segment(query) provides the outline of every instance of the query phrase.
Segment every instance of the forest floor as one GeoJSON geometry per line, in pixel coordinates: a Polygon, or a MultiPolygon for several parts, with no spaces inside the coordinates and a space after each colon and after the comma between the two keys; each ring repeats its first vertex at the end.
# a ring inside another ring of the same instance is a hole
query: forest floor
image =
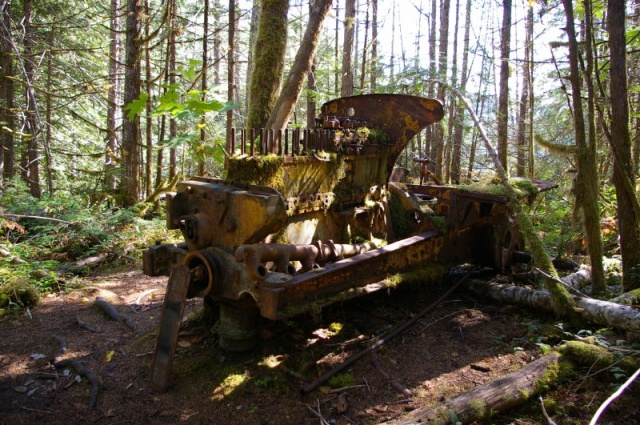
{"type": "MultiPolygon", "coordinates": [[[[149,371],[167,278],[150,278],[135,270],[84,278],[81,288],[47,296],[28,312],[0,318],[0,424],[152,423],[226,424],[374,424],[395,418],[424,405],[436,408],[446,399],[512,372],[543,355],[538,343],[553,344],[563,339],[556,319],[510,306],[491,304],[459,290],[405,331],[316,390],[304,395],[300,388],[371,343],[371,339],[421,312],[445,290],[441,288],[398,288],[391,293],[373,295],[323,310],[321,320],[306,316],[284,322],[263,322],[259,348],[241,355],[225,353],[217,346],[215,333],[209,329],[188,327],[181,332],[172,374],[172,384],[164,394],[149,389],[149,371]],[[90,410],[92,384],[72,367],[54,369],[51,363],[64,340],[66,351],[57,360],[77,359],[102,380],[95,408],[90,410]],[[102,296],[133,322],[135,331],[122,322],[109,320],[93,303],[102,296]],[[398,391],[389,379],[389,375],[411,393],[398,391]],[[95,333],[79,326],[79,322],[94,328],[95,333]],[[544,337],[555,333],[555,340],[544,337]]],[[[558,424],[586,424],[600,405],[614,390],[610,372],[584,369],[570,382],[543,395],[548,413],[558,424]]],[[[600,424],[640,424],[640,390],[637,384],[609,407],[600,424]]],[[[538,398],[490,420],[491,424],[545,424],[538,398]]],[[[200,309],[202,300],[188,300],[186,314],[200,309]]]]}

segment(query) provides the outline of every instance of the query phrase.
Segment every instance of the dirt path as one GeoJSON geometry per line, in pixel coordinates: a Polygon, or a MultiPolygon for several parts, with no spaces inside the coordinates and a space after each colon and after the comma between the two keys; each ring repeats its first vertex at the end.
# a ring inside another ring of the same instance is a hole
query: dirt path
{"type": "MultiPolygon", "coordinates": [[[[261,330],[261,347],[244,355],[230,355],[217,348],[214,332],[208,329],[186,329],[181,334],[173,371],[173,384],[165,394],[148,389],[148,373],[167,278],[150,278],[136,271],[86,279],[84,288],[63,294],[48,296],[28,314],[3,318],[0,322],[0,424],[138,423],[237,424],[319,424],[322,419],[335,424],[373,424],[394,418],[407,411],[426,405],[437,407],[442,400],[499,377],[525,365],[542,354],[536,343],[543,329],[554,323],[513,307],[490,305],[457,292],[409,329],[376,352],[376,358],[365,357],[323,387],[308,394],[301,394],[300,388],[365,347],[368,340],[418,313],[441,293],[432,289],[399,289],[393,296],[375,295],[325,310],[319,323],[307,316],[286,322],[266,322],[261,330]],[[53,368],[50,362],[60,348],[60,340],[68,347],[59,360],[78,360],[102,380],[95,410],[89,409],[93,384],[73,367],[53,368]],[[97,297],[105,298],[132,321],[135,329],[111,320],[94,306],[97,297]],[[411,392],[402,394],[385,375],[411,392]]],[[[588,381],[576,383],[546,396],[551,403],[550,413],[558,423],[586,423],[610,390],[588,381]]],[[[535,401],[516,412],[495,419],[493,423],[541,424],[539,404],[535,401]]],[[[624,399],[612,408],[613,423],[635,423],[640,409],[624,399]]],[[[187,313],[200,308],[201,300],[189,301],[187,313]]]]}

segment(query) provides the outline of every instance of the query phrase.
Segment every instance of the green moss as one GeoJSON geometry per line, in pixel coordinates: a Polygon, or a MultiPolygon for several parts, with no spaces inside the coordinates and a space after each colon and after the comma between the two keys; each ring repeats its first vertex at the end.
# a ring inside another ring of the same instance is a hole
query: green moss
{"type": "MultiPolygon", "coordinates": [[[[334,200],[336,188],[346,176],[345,163],[343,158],[334,153],[326,154],[328,161],[320,161],[311,157],[295,157],[295,161],[286,163],[283,156],[273,154],[253,157],[239,156],[229,158],[226,165],[227,173],[227,179],[237,183],[269,186],[279,191],[285,198],[316,194],[324,194],[329,197],[327,204],[331,205],[334,200]]],[[[319,206],[325,207],[325,199],[318,199],[319,206]]]]}
{"type": "Polygon", "coordinates": [[[13,277],[0,286],[0,307],[10,306],[27,307],[31,307],[37,304],[39,300],[39,294],[37,290],[27,277],[13,277]]]}
{"type": "Polygon", "coordinates": [[[446,217],[440,216],[431,216],[430,218],[433,223],[440,232],[445,233],[447,232],[448,228],[447,221],[446,217]]]}
{"type": "Polygon", "coordinates": [[[392,226],[396,237],[401,239],[410,236],[414,227],[409,215],[398,198],[393,196],[390,193],[389,198],[389,207],[391,218],[392,226]]]}
{"type": "MultiPolygon", "coordinates": [[[[486,180],[455,186],[460,189],[478,193],[482,193],[497,196],[507,196],[506,187],[496,178],[490,180],[486,180]]],[[[530,180],[519,178],[514,178],[509,180],[509,184],[519,199],[525,199],[529,202],[533,200],[538,193],[538,188],[532,184],[530,180]]]]}
{"type": "Polygon", "coordinates": [[[391,276],[385,279],[384,282],[388,287],[395,287],[401,284],[434,283],[439,283],[442,279],[447,268],[440,264],[431,264],[408,272],[398,273],[391,276]]]}
{"type": "Polygon", "coordinates": [[[282,193],[284,189],[284,183],[282,180],[282,170],[285,159],[281,156],[270,154],[269,155],[248,157],[233,157],[228,160],[227,165],[227,173],[228,179],[239,183],[269,186],[278,190],[282,193]]]}
{"type": "Polygon", "coordinates": [[[357,380],[353,375],[346,373],[342,374],[339,374],[330,378],[328,382],[327,382],[330,387],[335,389],[353,386],[357,384],[357,380]]]}
{"type": "Polygon", "coordinates": [[[478,418],[483,418],[487,414],[485,401],[481,400],[470,400],[469,405],[473,411],[474,416],[478,418]]]}
{"type": "Polygon", "coordinates": [[[629,373],[633,373],[639,366],[637,361],[631,357],[626,357],[620,358],[607,350],[607,349],[598,345],[589,344],[579,341],[569,341],[558,348],[559,352],[574,361],[580,364],[598,369],[609,367],[615,364],[618,367],[629,373]]]}

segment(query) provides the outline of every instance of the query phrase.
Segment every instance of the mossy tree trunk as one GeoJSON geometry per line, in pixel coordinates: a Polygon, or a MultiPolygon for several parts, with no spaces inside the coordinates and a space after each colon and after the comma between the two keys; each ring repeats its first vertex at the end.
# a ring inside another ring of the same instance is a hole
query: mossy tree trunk
{"type": "Polygon", "coordinates": [[[613,181],[616,188],[617,207],[623,277],[622,282],[623,292],[627,292],[640,287],[640,210],[632,182],[634,181],[633,163],[631,153],[631,143],[629,133],[629,117],[626,56],[625,25],[625,2],[621,0],[611,0],[608,7],[607,24],[609,31],[610,62],[611,106],[612,115],[610,144],[614,154],[614,162],[613,181]]]}
{"type": "Polygon", "coordinates": [[[287,78],[283,89],[279,96],[272,113],[265,127],[277,130],[284,130],[302,90],[304,79],[311,70],[316,53],[323,23],[326,16],[332,4],[332,0],[315,0],[310,11],[309,21],[307,27],[304,37],[296,55],[293,66],[287,78]]]}
{"type": "Polygon", "coordinates": [[[603,254],[599,221],[600,221],[598,201],[599,190],[598,183],[598,172],[595,161],[595,138],[591,141],[587,140],[583,111],[581,82],[578,58],[578,45],[576,37],[572,0],[563,0],[566,19],[566,31],[568,38],[570,74],[570,79],[572,90],[572,96],[577,165],[578,172],[576,178],[576,202],[582,213],[583,227],[592,269],[592,277],[595,292],[604,292],[604,271],[602,261],[603,254]]]}
{"type": "Polygon", "coordinates": [[[477,127],[486,149],[494,162],[495,170],[502,182],[510,206],[515,213],[519,225],[531,252],[534,261],[541,270],[553,278],[545,279],[545,286],[551,296],[554,311],[558,316],[567,318],[573,323],[580,323],[582,319],[577,311],[575,302],[566,289],[558,281],[558,274],[550,258],[544,249],[542,241],[535,231],[529,215],[524,210],[514,190],[509,183],[507,174],[501,163],[497,152],[491,144],[483,126],[468,100],[457,90],[443,83],[439,82],[461,99],[477,127]]]}
{"type": "Polygon", "coordinates": [[[286,50],[289,0],[262,0],[257,36],[254,51],[254,66],[250,77],[249,108],[247,123],[247,128],[265,128],[279,94],[284,66],[284,58],[286,50]]]}

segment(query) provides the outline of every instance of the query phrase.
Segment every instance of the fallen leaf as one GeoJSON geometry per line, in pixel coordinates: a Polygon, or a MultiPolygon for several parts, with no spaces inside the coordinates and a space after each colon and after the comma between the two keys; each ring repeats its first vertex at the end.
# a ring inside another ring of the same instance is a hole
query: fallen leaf
{"type": "Polygon", "coordinates": [[[107,363],[111,362],[112,359],[115,353],[115,351],[111,350],[112,351],[108,351],[105,356],[105,360],[107,363]]]}
{"type": "Polygon", "coordinates": [[[191,343],[187,341],[183,340],[180,340],[177,345],[183,348],[187,348],[191,346],[191,343]]]}

